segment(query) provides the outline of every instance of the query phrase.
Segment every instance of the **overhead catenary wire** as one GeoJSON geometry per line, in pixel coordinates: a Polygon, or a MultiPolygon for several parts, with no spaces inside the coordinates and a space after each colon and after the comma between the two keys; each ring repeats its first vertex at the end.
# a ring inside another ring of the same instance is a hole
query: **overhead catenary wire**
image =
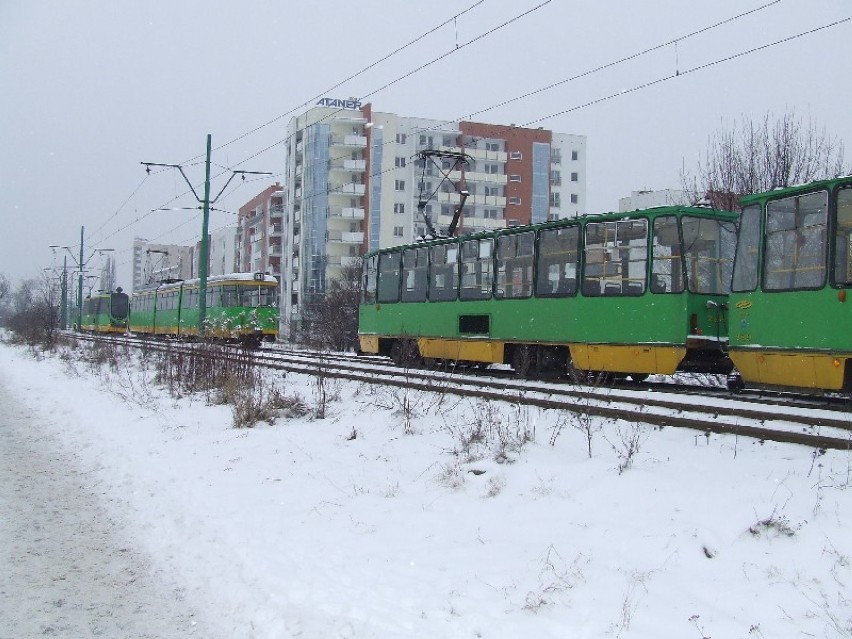
{"type": "MultiPolygon", "coordinates": [[[[382,87],[371,92],[363,97],[368,97],[428,67],[446,57],[450,54],[495,33],[499,30],[511,24],[550,3],[553,0],[547,0],[534,7],[477,36],[463,45],[458,46],[435,59],[410,71],[382,87]]],[[[481,0],[468,8],[442,23],[409,43],[382,58],[351,77],[355,77],[367,69],[373,67],[414,43],[433,33],[438,29],[450,23],[455,19],[479,5],[485,0],[481,0]]],[[[236,163],[232,166],[239,166],[290,139],[285,137],[236,163]]],[[[125,226],[117,230],[106,238],[107,239],[123,231],[146,218],[156,209],[152,210],[125,226]]],[[[156,208],[163,208],[180,198],[190,193],[190,191],[186,191],[175,196],[156,208]]],[[[327,115],[323,119],[328,119],[343,110],[342,108],[327,115]]],[[[227,171],[223,171],[216,175],[212,179],[219,177],[227,171]]],[[[187,163],[200,157],[194,155],[187,163]]],[[[343,80],[337,86],[348,80],[343,80]]]]}
{"type": "MultiPolygon", "coordinates": [[[[817,28],[802,32],[774,42],[754,48],[685,70],[606,96],[527,122],[522,126],[527,126],[628,94],[657,85],[663,82],[751,54],[848,22],[851,18],[846,18],[817,28]]],[[[690,33],[643,50],[625,57],[533,91],[501,102],[470,114],[467,117],[481,114],[551,89],[571,81],[634,59],[640,56],[717,27],[777,4],[780,0],[769,3],[690,33]]],[[[374,94],[423,69],[428,65],[446,57],[450,51],[429,62],[371,92],[366,97],[374,94]]],[[[239,165],[288,140],[284,138],[249,156],[235,165],[239,165]]],[[[114,235],[145,218],[147,214],[112,234],[114,235]]],[[[482,34],[465,44],[469,44],[486,35],[482,34]]],[[[171,203],[183,195],[179,195],[165,204],[171,203]]],[[[373,177],[380,175],[387,171],[373,173],[373,177]]],[[[318,194],[306,194],[306,199],[318,194]]],[[[184,227],[183,223],[176,228],[184,227]]]]}
{"type": "Polygon", "coordinates": [[[658,85],[671,80],[678,78],[753,54],[758,53],[773,47],[831,28],[847,23],[852,21],[852,16],[845,18],[762,45],[755,47],[709,62],[702,64],[649,81],[587,102],[579,105],[528,121],[521,126],[526,127],[597,104],[658,85]]]}

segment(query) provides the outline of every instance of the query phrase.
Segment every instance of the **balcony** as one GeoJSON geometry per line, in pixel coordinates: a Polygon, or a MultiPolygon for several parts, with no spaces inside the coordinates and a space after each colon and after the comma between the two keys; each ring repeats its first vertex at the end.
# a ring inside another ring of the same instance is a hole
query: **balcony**
{"type": "MultiPolygon", "coordinates": [[[[496,173],[465,172],[465,180],[469,182],[480,182],[504,185],[508,183],[508,177],[506,174],[496,173]]],[[[454,171],[449,174],[450,179],[456,182],[460,181],[462,176],[460,171],[454,171]]]]}
{"type": "Polygon", "coordinates": [[[330,162],[330,170],[335,171],[362,172],[366,170],[366,160],[362,159],[346,159],[344,160],[336,160],[330,162]]]}
{"type": "Polygon", "coordinates": [[[366,191],[366,184],[348,183],[336,187],[332,186],[330,189],[330,194],[356,195],[361,196],[365,195],[366,191]]]}
{"type": "Polygon", "coordinates": [[[330,231],[328,234],[328,242],[333,243],[338,242],[346,244],[359,244],[363,243],[364,237],[364,232],[338,232],[330,231]]]}
{"type": "Polygon", "coordinates": [[[361,208],[356,208],[348,207],[342,209],[341,213],[341,217],[348,219],[357,220],[365,220],[365,209],[361,208]]]}
{"type": "Polygon", "coordinates": [[[332,136],[330,142],[331,146],[338,146],[354,148],[366,148],[367,144],[367,140],[366,136],[354,135],[346,135],[344,136],[332,136]]]}

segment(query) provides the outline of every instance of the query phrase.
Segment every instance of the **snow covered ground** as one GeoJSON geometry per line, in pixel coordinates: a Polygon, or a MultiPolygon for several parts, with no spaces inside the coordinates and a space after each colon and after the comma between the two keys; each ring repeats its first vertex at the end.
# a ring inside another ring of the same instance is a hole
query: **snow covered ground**
{"type": "MultiPolygon", "coordinates": [[[[172,605],[162,614],[186,632],[208,627],[224,638],[387,638],[650,637],[852,637],[852,455],[671,429],[651,430],[624,423],[600,423],[550,412],[334,382],[326,416],[281,417],[253,428],[234,429],[231,407],[211,404],[205,395],[176,398],[145,380],[132,365],[99,369],[69,358],[37,358],[25,349],[1,345],[0,385],[30,409],[31,438],[56,448],[53,461],[89,478],[88,489],[100,497],[100,514],[115,520],[172,605]],[[585,426],[591,434],[592,456],[588,455],[585,426]]],[[[299,396],[312,413],[317,409],[317,383],[310,377],[277,374],[274,382],[286,397],[299,396]]],[[[20,637],[7,619],[0,618],[0,637],[20,637]]],[[[77,593],[83,605],[91,593],[77,593]]]]}

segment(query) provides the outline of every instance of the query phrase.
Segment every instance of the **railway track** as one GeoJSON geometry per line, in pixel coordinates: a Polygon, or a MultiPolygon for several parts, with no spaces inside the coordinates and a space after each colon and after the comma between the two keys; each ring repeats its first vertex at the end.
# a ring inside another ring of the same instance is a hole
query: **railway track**
{"type": "MultiPolygon", "coordinates": [[[[500,375],[498,371],[452,372],[397,367],[384,358],[290,350],[272,347],[248,352],[256,364],[277,370],[336,378],[371,384],[379,384],[427,392],[445,393],[489,401],[511,402],[551,410],[559,410],[596,416],[609,420],[622,420],[644,423],[658,428],[671,427],[684,428],[705,433],[729,434],[764,441],[788,442],[819,449],[852,450],[852,414],[845,400],[821,402],[809,397],[755,394],[736,394],[726,391],[658,384],[616,388],[573,385],[557,382],[521,380],[500,375]]],[[[123,344],[157,351],[191,349],[193,345],[176,342],[157,342],[115,337],[83,336],[92,340],[110,339],[123,344]]],[[[231,357],[246,357],[248,353],[234,348],[231,357]]]]}

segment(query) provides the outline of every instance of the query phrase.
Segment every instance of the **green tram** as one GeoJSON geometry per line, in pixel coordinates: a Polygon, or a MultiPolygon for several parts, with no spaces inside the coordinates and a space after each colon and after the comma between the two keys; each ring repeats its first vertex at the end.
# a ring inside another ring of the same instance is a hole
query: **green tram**
{"type": "Polygon", "coordinates": [[[96,295],[87,297],[83,302],[80,329],[84,331],[94,332],[125,333],[128,327],[129,307],[129,297],[119,286],[114,293],[100,293],[96,295]]]}
{"type": "Polygon", "coordinates": [[[733,384],[782,387],[823,391],[852,391],[852,298],[847,302],[848,289],[852,286],[852,175],[744,197],[730,299],[730,355],[740,376],[733,378],[733,384]]]}
{"type": "Polygon", "coordinates": [[[672,374],[678,371],[726,373],[732,368],[726,353],[726,306],[736,237],[734,213],[703,208],[672,206],[617,214],[613,213],[504,229],[455,238],[445,238],[370,252],[364,256],[363,295],[359,311],[360,352],[389,355],[396,363],[425,363],[458,362],[476,365],[509,364],[521,375],[566,373],[579,380],[607,377],[643,379],[650,374],[672,374]]]}
{"type": "MultiPolygon", "coordinates": [[[[231,341],[239,341],[256,346],[262,341],[275,341],[278,331],[278,282],[275,277],[261,273],[234,273],[207,278],[206,313],[207,337],[231,341]]],[[[165,282],[133,292],[130,316],[130,331],[136,334],[181,337],[197,337],[199,333],[199,279],[165,282]]]]}

